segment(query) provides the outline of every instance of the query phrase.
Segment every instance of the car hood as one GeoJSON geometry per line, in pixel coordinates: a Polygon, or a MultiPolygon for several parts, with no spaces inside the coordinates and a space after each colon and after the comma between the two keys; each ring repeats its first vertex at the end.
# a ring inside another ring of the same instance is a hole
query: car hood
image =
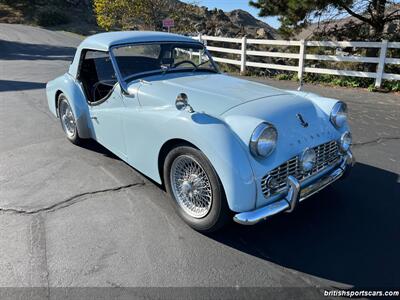
{"type": "MultiPolygon", "coordinates": [[[[238,105],[257,99],[286,94],[286,92],[266,85],[221,74],[198,73],[198,74],[189,73],[185,74],[179,73],[171,73],[169,74],[146,77],[147,84],[145,84],[139,88],[139,99],[143,105],[150,105],[150,103],[155,106],[162,105],[162,101],[167,101],[169,105],[175,105],[175,99],[179,93],[186,93],[188,97],[189,103],[195,111],[202,111],[215,116],[220,115],[238,105]]],[[[131,84],[128,89],[131,92],[135,93],[135,84],[131,84]]]]}
{"type": "Polygon", "coordinates": [[[329,119],[330,108],[338,101],[300,92],[287,91],[276,89],[266,85],[225,75],[217,74],[169,73],[169,74],[146,77],[146,81],[131,83],[129,87],[129,92],[138,95],[138,99],[143,109],[175,109],[175,101],[178,93],[187,93],[188,101],[195,111],[193,115],[205,113],[225,122],[242,142],[242,146],[248,150],[249,141],[254,129],[262,122],[270,122],[277,128],[278,134],[277,149],[266,159],[261,160],[251,159],[255,176],[260,176],[265,173],[267,169],[273,168],[288,159],[300,153],[306,148],[315,146],[340,137],[340,132],[334,128],[329,119]],[[298,116],[299,113],[308,126],[303,127],[298,116]]]}
{"type": "Polygon", "coordinates": [[[313,147],[335,139],[339,139],[339,133],[329,121],[329,116],[312,101],[306,98],[296,95],[288,93],[289,94],[268,97],[254,100],[235,107],[225,112],[221,117],[241,139],[245,145],[248,145],[252,132],[262,122],[268,122],[274,125],[278,132],[277,150],[264,162],[270,165],[279,165],[284,160],[294,156],[307,147],[313,147]]]}
{"type": "Polygon", "coordinates": [[[168,73],[166,74],[147,77],[145,82],[130,85],[129,89],[133,94],[136,85],[138,97],[142,107],[152,107],[175,108],[175,101],[178,93],[186,93],[188,97],[188,102],[196,112],[202,112],[223,119],[243,140],[247,145],[252,132],[259,123],[267,121],[275,125],[280,136],[292,141],[300,141],[305,144],[309,144],[309,140],[313,142],[318,142],[324,139],[323,136],[335,130],[329,121],[329,115],[321,109],[317,103],[302,93],[281,90],[266,85],[221,74],[197,73],[168,73]],[[308,126],[303,127],[297,114],[306,122],[308,126]]]}

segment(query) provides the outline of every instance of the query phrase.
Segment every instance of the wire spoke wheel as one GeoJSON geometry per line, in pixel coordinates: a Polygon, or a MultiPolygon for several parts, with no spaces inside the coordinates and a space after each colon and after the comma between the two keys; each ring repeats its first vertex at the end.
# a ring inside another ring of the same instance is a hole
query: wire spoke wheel
{"type": "Polygon", "coordinates": [[[76,133],[76,123],[70,106],[68,102],[64,98],[60,103],[59,107],[60,117],[62,125],[64,131],[67,135],[70,138],[74,137],[76,133]]]}
{"type": "Polygon", "coordinates": [[[199,163],[191,156],[185,155],[178,156],[173,162],[170,171],[170,177],[171,185],[174,196],[175,199],[181,208],[189,215],[194,218],[203,218],[208,214],[211,208],[213,196],[210,180],[207,174],[199,163]]]}

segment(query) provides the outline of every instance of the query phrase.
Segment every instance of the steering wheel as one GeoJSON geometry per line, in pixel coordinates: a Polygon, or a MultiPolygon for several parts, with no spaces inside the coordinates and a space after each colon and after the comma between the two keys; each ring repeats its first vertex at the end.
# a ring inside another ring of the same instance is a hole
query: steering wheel
{"type": "Polygon", "coordinates": [[[176,67],[180,65],[185,63],[189,63],[189,64],[193,65],[193,67],[197,69],[197,65],[193,62],[189,60],[184,60],[179,62],[174,64],[174,67],[176,67]]]}
{"type": "Polygon", "coordinates": [[[108,86],[112,89],[116,82],[115,80],[110,79],[108,80],[101,80],[97,82],[93,85],[93,102],[95,102],[97,101],[96,97],[96,93],[100,85],[108,86]]]}

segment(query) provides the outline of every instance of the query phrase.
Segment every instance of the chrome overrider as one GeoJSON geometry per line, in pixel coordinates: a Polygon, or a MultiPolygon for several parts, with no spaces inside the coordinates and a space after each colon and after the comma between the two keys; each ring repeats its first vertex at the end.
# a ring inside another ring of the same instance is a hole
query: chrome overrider
{"type": "Polygon", "coordinates": [[[282,199],[255,210],[236,214],[233,218],[235,222],[245,225],[252,225],[257,223],[262,220],[284,211],[288,212],[292,212],[298,203],[316,193],[343,176],[346,177],[355,163],[354,157],[351,151],[349,149],[342,157],[338,164],[321,172],[302,182],[298,180],[293,176],[288,176],[287,180],[288,182],[288,191],[282,194],[282,199]]]}

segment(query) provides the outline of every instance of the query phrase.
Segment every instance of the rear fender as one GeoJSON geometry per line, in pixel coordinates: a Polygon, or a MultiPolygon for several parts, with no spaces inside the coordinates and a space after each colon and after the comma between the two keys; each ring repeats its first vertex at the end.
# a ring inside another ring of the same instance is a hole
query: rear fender
{"type": "Polygon", "coordinates": [[[93,132],[92,125],[90,121],[88,105],[84,93],[80,84],[70,75],[67,73],[49,82],[48,82],[46,86],[46,92],[48,103],[49,110],[53,113],[52,114],[58,118],[58,97],[59,93],[63,93],[67,98],[70,104],[76,120],[78,133],[81,138],[89,138],[93,137],[93,132]]]}

